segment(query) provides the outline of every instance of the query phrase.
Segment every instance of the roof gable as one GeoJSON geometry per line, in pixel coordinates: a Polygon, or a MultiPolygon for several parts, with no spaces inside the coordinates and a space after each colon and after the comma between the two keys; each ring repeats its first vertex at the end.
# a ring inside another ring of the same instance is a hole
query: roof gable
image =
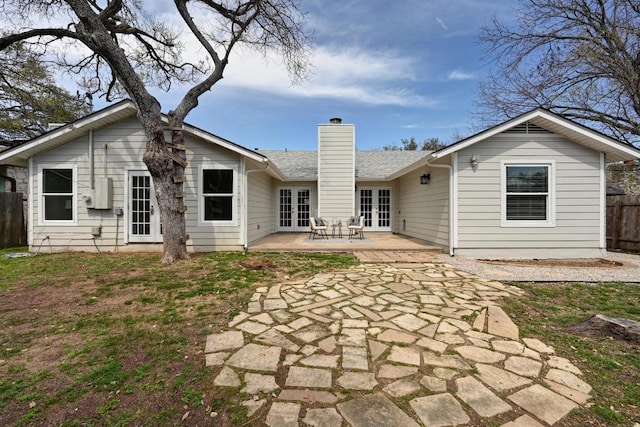
{"type": "MultiPolygon", "coordinates": [[[[52,130],[12,148],[0,153],[0,164],[10,164],[16,166],[27,167],[28,159],[40,153],[58,147],[84,135],[91,130],[100,129],[136,115],[137,109],[131,100],[123,100],[75,121],[52,130]]],[[[185,133],[196,137],[208,143],[217,145],[261,163],[266,163],[266,157],[261,154],[191,125],[185,123],[183,127],[185,133]]],[[[163,122],[168,123],[167,117],[163,114],[163,122]]]]}
{"type": "Polygon", "coordinates": [[[609,137],[601,133],[542,108],[538,108],[467,138],[434,152],[431,156],[432,159],[442,158],[498,134],[514,129],[518,129],[529,123],[545,130],[565,137],[575,143],[579,144],[596,151],[605,153],[609,162],[614,162],[633,159],[640,157],[640,150],[630,145],[609,137]]]}
{"type": "Polygon", "coordinates": [[[28,163],[28,159],[44,151],[60,146],[73,140],[83,135],[91,129],[97,129],[135,115],[137,111],[132,101],[124,100],[70,123],[54,129],[21,144],[15,147],[0,153],[0,164],[10,164],[15,166],[26,167],[28,163]]]}

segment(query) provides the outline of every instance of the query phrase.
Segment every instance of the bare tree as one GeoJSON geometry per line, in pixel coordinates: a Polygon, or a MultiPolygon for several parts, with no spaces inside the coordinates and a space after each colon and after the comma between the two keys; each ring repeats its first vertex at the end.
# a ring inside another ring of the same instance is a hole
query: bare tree
{"type": "Polygon", "coordinates": [[[495,19],[483,29],[480,38],[488,54],[488,60],[497,65],[497,71],[481,84],[478,115],[487,124],[517,115],[532,108],[543,107],[577,120],[627,142],[636,143],[640,140],[640,30],[640,3],[636,0],[521,0],[515,12],[517,20],[513,28],[495,19]]]}
{"type": "Polygon", "coordinates": [[[295,0],[173,0],[173,6],[182,27],[173,27],[152,18],[145,8],[149,4],[139,0],[4,0],[0,2],[4,25],[3,35],[0,39],[0,52],[17,43],[22,43],[45,54],[56,54],[56,63],[85,82],[86,86],[110,99],[126,94],[135,104],[148,141],[143,159],[153,179],[163,226],[164,253],[163,262],[168,263],[188,257],[186,246],[185,206],[182,198],[184,169],[187,165],[182,127],[185,118],[198,104],[199,98],[221,80],[233,50],[242,44],[266,53],[274,51],[281,55],[293,81],[303,79],[308,70],[307,51],[309,39],[304,27],[306,17],[295,0]],[[168,112],[168,127],[163,124],[160,103],[149,91],[153,86],[168,90],[176,83],[188,84],[189,88],[174,108],[168,112]],[[182,60],[185,30],[203,50],[203,60],[195,64],[182,60]],[[171,131],[170,141],[165,138],[165,130],[171,131]]]}
{"type": "Polygon", "coordinates": [[[435,137],[430,138],[425,140],[420,144],[416,141],[415,137],[408,138],[410,139],[405,138],[401,139],[402,146],[399,146],[395,143],[383,146],[383,150],[388,151],[435,151],[446,146],[446,145],[440,142],[439,138],[435,137]]]}

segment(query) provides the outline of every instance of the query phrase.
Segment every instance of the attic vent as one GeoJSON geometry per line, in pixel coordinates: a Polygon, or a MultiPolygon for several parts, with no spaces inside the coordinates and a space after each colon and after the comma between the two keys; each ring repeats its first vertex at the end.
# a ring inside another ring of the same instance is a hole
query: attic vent
{"type": "Polygon", "coordinates": [[[541,127],[529,122],[526,122],[515,126],[505,131],[505,133],[531,134],[532,133],[553,133],[541,127]]]}

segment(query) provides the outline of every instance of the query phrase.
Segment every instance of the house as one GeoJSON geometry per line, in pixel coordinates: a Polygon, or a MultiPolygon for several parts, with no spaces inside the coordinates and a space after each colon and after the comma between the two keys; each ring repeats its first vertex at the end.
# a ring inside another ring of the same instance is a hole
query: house
{"type": "MultiPolygon", "coordinates": [[[[251,150],[193,126],[184,125],[188,164],[184,191],[189,251],[242,250],[263,237],[280,232],[308,232],[310,215],[344,221],[352,215],[365,215],[366,232],[396,233],[428,241],[454,254],[473,257],[600,257],[606,250],[605,225],[606,163],[640,158],[640,150],[539,108],[434,152],[356,151],[355,126],[336,119],[318,126],[318,151],[271,151],[251,150]]],[[[28,244],[33,251],[43,244],[56,250],[116,251],[156,249],[163,238],[152,182],[141,159],[146,142],[133,102],[122,101],[0,154],[0,164],[27,167],[29,179],[28,244]]]]}

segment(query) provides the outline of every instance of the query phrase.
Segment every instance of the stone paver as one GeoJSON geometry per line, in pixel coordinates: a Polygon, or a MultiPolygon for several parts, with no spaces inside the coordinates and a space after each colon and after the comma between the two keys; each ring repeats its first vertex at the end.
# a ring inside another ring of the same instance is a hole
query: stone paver
{"type": "Polygon", "coordinates": [[[395,264],[362,264],[347,270],[321,273],[306,281],[291,281],[257,288],[246,310],[233,317],[226,331],[209,335],[204,346],[206,369],[212,369],[214,387],[232,387],[253,397],[244,403],[251,415],[261,408],[264,415],[255,424],[273,426],[341,426],[366,427],[379,425],[410,427],[417,426],[415,416],[426,426],[460,425],[481,418],[480,425],[497,424],[494,417],[499,416],[503,426],[537,426],[558,424],[573,408],[589,403],[591,388],[582,378],[581,370],[551,347],[536,339],[520,336],[519,328],[500,307],[500,300],[520,295],[522,290],[494,281],[482,279],[422,255],[382,252],[369,259],[373,262],[403,261],[395,264]]]}
{"type": "Polygon", "coordinates": [[[339,414],[334,408],[328,408],[326,409],[311,409],[307,411],[306,416],[303,420],[308,425],[315,427],[341,427],[343,419],[339,414]]]}
{"type": "Polygon", "coordinates": [[[252,395],[256,394],[260,392],[268,393],[275,390],[279,389],[279,387],[275,381],[275,377],[271,375],[266,375],[249,372],[245,374],[244,380],[245,384],[241,391],[252,395]]]}
{"type": "Polygon", "coordinates": [[[368,365],[367,352],[365,347],[361,347],[343,346],[342,361],[342,365],[343,369],[362,370],[368,370],[368,365]]]}
{"type": "Polygon", "coordinates": [[[266,425],[270,427],[298,427],[299,425],[298,419],[301,407],[300,404],[294,403],[278,402],[274,402],[266,417],[266,425]]]}
{"type": "Polygon", "coordinates": [[[346,372],[338,378],[336,382],[339,386],[347,389],[356,390],[373,390],[378,384],[373,373],[353,372],[346,372]]]}
{"type": "Polygon", "coordinates": [[[332,393],[326,391],[302,389],[287,389],[280,392],[278,396],[278,400],[291,401],[302,401],[308,403],[314,403],[316,402],[330,404],[335,404],[338,400],[337,396],[332,393]]]}
{"type": "Polygon", "coordinates": [[[478,378],[483,382],[492,388],[500,392],[517,388],[531,383],[531,379],[525,378],[491,365],[477,363],[476,368],[478,371],[478,378]]]}
{"type": "Polygon", "coordinates": [[[410,405],[424,424],[429,427],[454,426],[468,423],[470,420],[469,416],[465,413],[459,401],[454,398],[451,394],[445,393],[424,397],[416,398],[410,401],[410,405]]]}
{"type": "Polygon", "coordinates": [[[519,340],[519,329],[502,309],[496,306],[489,306],[488,311],[487,332],[491,334],[516,340],[519,340]]]}
{"type": "Polygon", "coordinates": [[[205,353],[215,353],[224,350],[236,349],[242,347],[244,344],[244,340],[242,332],[238,331],[229,331],[217,334],[212,334],[207,337],[205,349],[205,353]]]}
{"type": "Polygon", "coordinates": [[[418,427],[418,424],[388,398],[379,393],[377,394],[369,395],[336,405],[348,423],[354,427],[369,427],[374,426],[397,427],[418,427]]]}
{"type": "Polygon", "coordinates": [[[413,379],[409,379],[405,378],[396,381],[390,384],[383,388],[384,392],[393,397],[401,397],[409,395],[414,393],[420,389],[420,386],[417,381],[413,379]]]}
{"type": "Polygon", "coordinates": [[[322,388],[330,388],[332,384],[331,371],[327,369],[311,368],[292,366],[289,371],[285,385],[288,387],[299,387],[322,388]]]}
{"type": "Polygon", "coordinates": [[[510,400],[535,416],[551,425],[553,425],[565,416],[578,405],[572,401],[563,397],[558,394],[553,392],[538,384],[536,384],[528,388],[519,391],[508,397],[510,400]]]}
{"type": "Polygon", "coordinates": [[[416,374],[418,371],[418,367],[413,367],[398,365],[394,365],[386,364],[382,365],[378,371],[377,376],[379,378],[386,378],[393,379],[400,378],[416,374]]]}
{"type": "Polygon", "coordinates": [[[468,377],[460,378],[455,381],[457,388],[457,396],[474,409],[481,417],[490,417],[512,410],[511,406],[499,398],[480,382],[469,375],[468,377]]]}
{"type": "Polygon", "coordinates": [[[281,348],[277,347],[266,346],[250,343],[240,349],[229,358],[226,362],[227,365],[238,368],[250,370],[276,372],[280,356],[281,348]]]}

